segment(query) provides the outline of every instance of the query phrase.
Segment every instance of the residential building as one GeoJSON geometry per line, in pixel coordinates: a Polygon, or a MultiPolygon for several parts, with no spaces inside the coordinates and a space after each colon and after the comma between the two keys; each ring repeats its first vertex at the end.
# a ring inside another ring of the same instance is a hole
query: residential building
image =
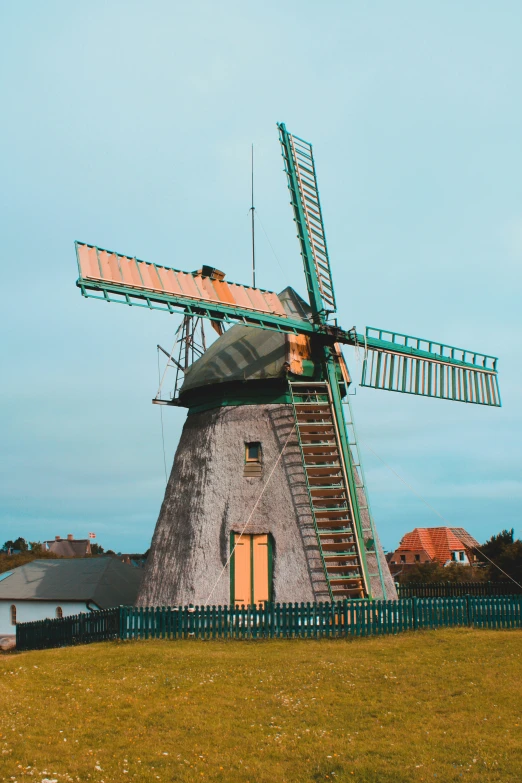
{"type": "Polygon", "coordinates": [[[84,557],[91,554],[91,545],[89,539],[74,539],[73,534],[68,534],[66,539],[62,539],[58,534],[53,541],[44,541],[44,548],[60,557],[84,557]]]}
{"type": "Polygon", "coordinates": [[[416,528],[412,531],[405,534],[401,540],[399,547],[392,553],[386,556],[394,575],[398,575],[405,568],[425,563],[436,562],[444,566],[454,563],[468,566],[477,561],[476,548],[480,544],[463,528],[436,527],[432,528],[416,528]]]}
{"type": "Polygon", "coordinates": [[[142,569],[130,568],[114,557],[88,557],[90,558],[36,560],[0,575],[0,636],[15,634],[16,623],[65,616],[123,605],[134,605],[143,573],[142,569]]]}

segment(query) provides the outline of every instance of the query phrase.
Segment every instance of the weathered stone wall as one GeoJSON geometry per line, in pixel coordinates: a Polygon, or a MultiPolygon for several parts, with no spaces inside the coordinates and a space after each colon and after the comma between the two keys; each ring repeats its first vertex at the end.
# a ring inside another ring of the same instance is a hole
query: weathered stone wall
{"type": "MultiPolygon", "coordinates": [[[[271,533],[274,540],[274,600],[282,602],[329,600],[311,515],[300,452],[294,428],[293,412],[291,406],[271,404],[221,407],[188,416],[181,437],[153,538],[142,586],[137,601],[137,605],[226,604],[230,603],[230,571],[228,563],[231,531],[241,532],[258,501],[245,533],[271,533]],[[244,477],[245,442],[261,441],[263,453],[263,475],[259,478],[244,477]],[[269,484],[261,496],[262,490],[275,464],[269,484]],[[286,443],[282,457],[275,465],[286,443]]],[[[375,597],[379,597],[380,589],[372,578],[375,597]]],[[[383,556],[383,567],[389,573],[383,556]]]]}

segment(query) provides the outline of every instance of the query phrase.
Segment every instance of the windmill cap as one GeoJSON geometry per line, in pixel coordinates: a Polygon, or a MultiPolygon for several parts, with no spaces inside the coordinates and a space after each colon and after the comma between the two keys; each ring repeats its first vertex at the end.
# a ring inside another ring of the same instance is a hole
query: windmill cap
{"type": "MultiPolygon", "coordinates": [[[[300,344],[297,336],[289,335],[280,332],[238,324],[230,328],[207,348],[206,352],[187,369],[180,395],[184,396],[200,387],[218,386],[222,383],[255,381],[260,382],[281,378],[289,370],[290,354],[301,348],[303,354],[302,358],[310,360],[309,371],[313,370],[309,353],[308,340],[303,338],[303,345],[300,344]],[[291,352],[290,344],[295,345],[291,352]]],[[[288,317],[306,320],[310,313],[309,305],[289,286],[277,296],[288,317]]]]}

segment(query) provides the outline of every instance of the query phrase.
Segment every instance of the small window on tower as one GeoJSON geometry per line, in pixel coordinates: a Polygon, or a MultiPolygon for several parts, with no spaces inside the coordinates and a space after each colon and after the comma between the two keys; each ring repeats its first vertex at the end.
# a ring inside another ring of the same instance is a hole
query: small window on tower
{"type": "Polygon", "coordinates": [[[415,562],[420,562],[420,554],[415,554],[415,562]]]}
{"type": "Polygon", "coordinates": [[[400,562],[402,563],[406,563],[406,556],[404,555],[400,555],[400,562]]]}
{"type": "Polygon", "coordinates": [[[261,462],[261,442],[252,442],[246,444],[246,462],[261,462]]]}
{"type": "Polygon", "coordinates": [[[245,444],[245,454],[244,477],[261,477],[262,473],[262,451],[260,442],[249,442],[245,444]]]}

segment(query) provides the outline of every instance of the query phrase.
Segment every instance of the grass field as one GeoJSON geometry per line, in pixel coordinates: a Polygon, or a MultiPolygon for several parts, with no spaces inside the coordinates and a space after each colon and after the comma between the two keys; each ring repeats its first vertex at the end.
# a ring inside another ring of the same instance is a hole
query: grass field
{"type": "Polygon", "coordinates": [[[154,641],[93,644],[85,647],[0,655],[0,780],[5,781],[152,781],[218,781],[222,783],[302,783],[328,780],[381,783],[466,781],[516,783],[522,779],[522,632],[516,631],[450,630],[408,633],[393,637],[348,640],[243,642],[154,641]]]}

